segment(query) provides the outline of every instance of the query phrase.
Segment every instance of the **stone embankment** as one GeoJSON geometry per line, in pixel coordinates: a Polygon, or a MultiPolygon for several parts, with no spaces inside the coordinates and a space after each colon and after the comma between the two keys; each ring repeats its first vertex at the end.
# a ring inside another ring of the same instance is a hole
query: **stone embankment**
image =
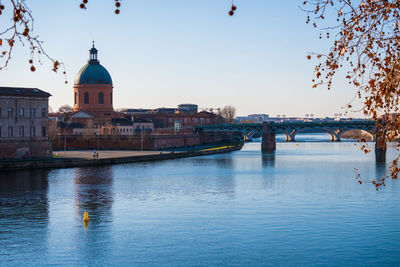
{"type": "Polygon", "coordinates": [[[64,168],[88,166],[95,166],[115,164],[130,163],[149,161],[167,160],[172,159],[191,157],[201,156],[231,152],[241,149],[242,145],[237,145],[233,146],[227,146],[211,148],[202,150],[184,151],[175,152],[173,151],[145,151],[142,153],[138,151],[117,151],[99,151],[99,158],[92,158],[92,152],[86,151],[68,151],[67,153],[71,152],[69,157],[58,157],[46,159],[5,161],[0,161],[0,170],[16,170],[27,169],[50,168],[64,168]]]}

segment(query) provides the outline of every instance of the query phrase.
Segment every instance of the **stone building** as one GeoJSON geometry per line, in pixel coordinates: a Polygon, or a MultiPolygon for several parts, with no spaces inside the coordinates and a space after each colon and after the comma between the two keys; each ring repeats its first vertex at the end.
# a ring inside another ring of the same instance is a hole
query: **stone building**
{"type": "Polygon", "coordinates": [[[52,155],[48,134],[48,98],[52,95],[36,88],[26,88],[0,87],[0,159],[9,158],[44,157],[48,157],[52,155]]]}

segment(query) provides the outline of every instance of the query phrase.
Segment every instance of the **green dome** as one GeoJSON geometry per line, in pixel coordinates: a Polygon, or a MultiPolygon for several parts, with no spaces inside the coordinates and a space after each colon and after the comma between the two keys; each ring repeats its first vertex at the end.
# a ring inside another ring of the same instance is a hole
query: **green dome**
{"type": "Polygon", "coordinates": [[[111,84],[112,86],[112,81],[111,77],[109,73],[103,66],[98,63],[89,62],[89,63],[82,67],[81,69],[76,76],[74,84],[111,84]]]}
{"type": "Polygon", "coordinates": [[[81,68],[76,77],[74,84],[78,85],[81,84],[108,84],[112,85],[112,81],[111,77],[109,73],[99,62],[97,58],[97,54],[98,50],[94,46],[94,41],[93,43],[93,47],[89,50],[90,54],[89,60],[87,64],[81,68]]]}

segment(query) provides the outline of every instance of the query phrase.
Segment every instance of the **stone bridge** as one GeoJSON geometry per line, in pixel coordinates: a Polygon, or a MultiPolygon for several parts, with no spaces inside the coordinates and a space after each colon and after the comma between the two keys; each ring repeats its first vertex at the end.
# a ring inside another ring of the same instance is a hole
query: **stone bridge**
{"type": "Polygon", "coordinates": [[[317,133],[324,132],[329,134],[332,141],[336,142],[340,140],[343,133],[349,130],[362,130],[370,134],[374,137],[376,123],[372,120],[358,120],[356,121],[333,121],[311,122],[284,122],[278,123],[270,122],[246,124],[231,124],[209,125],[199,126],[195,128],[200,132],[209,131],[224,131],[239,132],[243,134],[245,140],[251,139],[255,136],[262,136],[262,146],[263,150],[274,150],[276,147],[275,134],[284,134],[286,137],[286,141],[295,141],[295,137],[297,133],[308,132],[317,133]]]}

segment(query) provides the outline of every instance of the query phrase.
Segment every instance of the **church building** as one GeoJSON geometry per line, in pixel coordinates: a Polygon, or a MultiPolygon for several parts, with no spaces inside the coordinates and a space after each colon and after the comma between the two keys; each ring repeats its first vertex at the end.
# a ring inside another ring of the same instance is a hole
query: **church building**
{"type": "Polygon", "coordinates": [[[82,112],[90,115],[96,118],[108,119],[118,115],[113,111],[113,85],[111,77],[108,71],[100,63],[98,59],[98,51],[95,47],[93,42],[93,47],[89,50],[90,56],[87,64],[82,67],[75,78],[74,85],[74,112],[82,112]]]}

